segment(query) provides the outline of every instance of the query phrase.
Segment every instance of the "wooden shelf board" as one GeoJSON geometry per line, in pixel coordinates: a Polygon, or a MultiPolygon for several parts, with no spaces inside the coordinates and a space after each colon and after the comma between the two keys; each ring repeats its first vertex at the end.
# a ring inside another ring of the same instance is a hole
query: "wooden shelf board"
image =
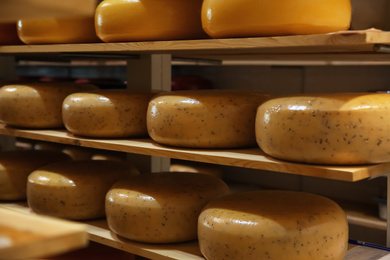
{"type": "Polygon", "coordinates": [[[0,126],[0,134],[5,135],[25,138],[73,145],[100,149],[147,155],[203,162],[223,165],[240,167],[279,172],[292,174],[303,175],[328,179],[347,181],[352,182],[372,177],[390,171],[390,163],[358,166],[328,166],[304,164],[283,161],[272,158],[266,155],[258,148],[221,150],[201,149],[188,149],[171,147],[160,145],[149,139],[97,139],[76,137],[65,130],[23,130],[0,126]]]}

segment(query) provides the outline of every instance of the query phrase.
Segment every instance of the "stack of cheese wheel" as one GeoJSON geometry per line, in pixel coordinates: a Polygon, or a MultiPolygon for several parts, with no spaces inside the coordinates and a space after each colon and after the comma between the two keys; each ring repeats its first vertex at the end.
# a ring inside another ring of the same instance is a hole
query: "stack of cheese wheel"
{"type": "Polygon", "coordinates": [[[62,115],[64,124],[68,131],[76,135],[92,137],[110,137],[114,138],[125,137],[140,137],[148,135],[146,127],[146,113],[149,101],[153,94],[151,93],[137,93],[122,89],[116,90],[102,90],[94,92],[75,93],[68,96],[63,103],[62,115]]]}
{"type": "Polygon", "coordinates": [[[32,83],[30,84],[24,84],[6,85],[0,88],[0,121],[10,126],[30,128],[58,128],[64,126],[62,118],[62,102],[71,93],[87,90],[96,89],[97,87],[88,84],[62,83],[32,83]]]}
{"type": "Polygon", "coordinates": [[[209,260],[229,259],[234,260],[242,259],[251,260],[265,259],[274,260],[325,260],[329,259],[338,260],[344,259],[348,245],[348,224],[344,211],[333,201],[321,196],[302,192],[284,191],[252,191],[228,195],[211,201],[202,211],[199,217],[198,228],[198,237],[200,249],[203,255],[209,260]]]}
{"type": "Polygon", "coordinates": [[[95,15],[96,31],[99,38],[105,42],[132,41],[165,40],[203,38],[206,36],[202,28],[200,14],[201,12],[202,0],[161,0],[157,1],[153,0],[132,1],[122,0],[103,0],[97,8],[95,15]]]}
{"type": "Polygon", "coordinates": [[[32,210],[38,213],[63,218],[77,220],[92,219],[104,217],[105,213],[105,196],[110,187],[116,182],[124,178],[139,174],[137,169],[125,162],[106,160],[86,160],[49,164],[34,171],[28,176],[27,191],[27,198],[28,204],[32,210]]]}
{"type": "Polygon", "coordinates": [[[63,161],[69,161],[72,159],[62,152],[26,150],[17,150],[13,151],[4,151],[0,152],[0,200],[26,200],[26,188],[28,175],[38,168],[47,164],[63,161]]]}
{"type": "Polygon", "coordinates": [[[260,106],[257,113],[256,126],[256,134],[259,147],[270,156],[285,160],[318,164],[364,164],[381,163],[390,161],[390,112],[390,95],[386,93],[330,93],[326,94],[306,94],[282,97],[269,100],[260,106]]]}
{"type": "Polygon", "coordinates": [[[96,34],[94,24],[94,16],[83,16],[79,17],[59,18],[47,18],[33,19],[19,20],[17,25],[18,35],[21,41],[27,44],[52,44],[75,43],[85,43],[98,42],[99,40],[96,34]]]}
{"type": "Polygon", "coordinates": [[[255,124],[256,110],[259,105],[269,98],[269,95],[257,91],[231,90],[195,90],[193,91],[175,91],[166,93],[162,93],[154,97],[149,104],[147,116],[147,125],[149,136],[158,143],[175,146],[195,148],[232,148],[256,146],[255,131],[255,124]]]}
{"type": "Polygon", "coordinates": [[[22,43],[19,38],[17,32],[17,27],[16,23],[12,22],[8,22],[10,23],[0,23],[0,45],[13,45],[20,44],[22,43]]]}
{"type": "Polygon", "coordinates": [[[157,172],[155,173],[148,173],[135,176],[128,180],[116,183],[107,194],[106,201],[106,214],[109,227],[112,231],[121,236],[136,241],[152,243],[170,243],[186,241],[196,239],[197,235],[197,222],[198,216],[202,208],[211,200],[217,197],[228,194],[229,190],[226,184],[220,179],[213,176],[203,174],[182,172],[178,173],[164,172],[157,172]]]}
{"type": "Polygon", "coordinates": [[[204,30],[210,36],[215,38],[224,37],[246,37],[287,35],[302,34],[317,34],[326,33],[349,29],[351,18],[351,5],[350,0],[302,0],[298,1],[294,0],[263,1],[253,0],[204,0],[201,17],[204,30]]]}

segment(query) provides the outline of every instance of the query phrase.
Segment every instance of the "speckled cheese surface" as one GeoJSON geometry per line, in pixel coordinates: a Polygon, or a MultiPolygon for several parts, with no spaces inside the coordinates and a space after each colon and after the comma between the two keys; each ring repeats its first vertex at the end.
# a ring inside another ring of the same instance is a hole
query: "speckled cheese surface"
{"type": "Polygon", "coordinates": [[[233,194],[218,198],[210,202],[202,211],[199,217],[198,228],[198,236],[200,249],[203,255],[209,260],[229,259],[234,260],[256,260],[260,259],[277,260],[343,260],[348,246],[348,225],[345,213],[337,204],[326,198],[313,194],[289,191],[252,191],[233,194]]]}
{"type": "Polygon", "coordinates": [[[229,193],[229,188],[223,181],[216,177],[204,174],[183,172],[172,173],[168,172],[157,172],[155,173],[148,173],[135,176],[128,180],[119,182],[114,185],[107,194],[106,201],[106,209],[107,221],[110,229],[117,234],[123,237],[137,241],[152,243],[170,243],[187,241],[196,239],[197,235],[197,219],[202,207],[212,199],[229,193]]]}
{"type": "Polygon", "coordinates": [[[149,101],[154,94],[150,93],[137,93],[126,90],[103,90],[95,92],[91,92],[75,93],[70,95],[64,100],[62,108],[62,115],[65,127],[72,133],[76,135],[92,137],[143,137],[148,135],[146,127],[146,113],[149,101]]]}
{"type": "Polygon", "coordinates": [[[263,102],[269,98],[267,94],[255,91],[233,90],[196,90],[194,91],[177,91],[160,94],[153,98],[149,104],[147,115],[147,125],[149,136],[155,141],[159,143],[174,146],[196,148],[232,148],[256,146],[255,131],[255,119],[257,107],[263,102]]]}
{"type": "Polygon", "coordinates": [[[390,95],[385,93],[338,93],[336,94],[317,94],[280,97],[270,100],[259,107],[256,120],[256,136],[259,147],[268,155],[281,159],[301,162],[323,164],[363,164],[378,163],[390,161],[390,95]]]}
{"type": "Polygon", "coordinates": [[[124,162],[104,160],[86,160],[84,161],[75,161],[64,163],[51,164],[40,168],[31,173],[28,178],[27,189],[27,199],[29,207],[34,211],[38,213],[68,219],[79,220],[99,218],[106,216],[104,206],[106,193],[113,184],[123,178],[127,178],[140,173],[134,167],[124,162]]]}

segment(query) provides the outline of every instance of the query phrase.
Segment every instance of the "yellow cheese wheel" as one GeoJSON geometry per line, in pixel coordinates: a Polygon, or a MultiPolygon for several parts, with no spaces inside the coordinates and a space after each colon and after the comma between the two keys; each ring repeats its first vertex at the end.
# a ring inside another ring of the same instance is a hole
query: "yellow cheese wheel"
{"type": "Polygon", "coordinates": [[[288,191],[250,191],[224,196],[211,201],[203,210],[199,216],[198,231],[198,239],[201,252],[208,260],[216,260],[225,259],[236,260],[240,259],[251,260],[265,259],[272,260],[343,260],[348,246],[348,225],[345,213],[335,202],[324,197],[308,193],[288,191]]]}
{"type": "Polygon", "coordinates": [[[30,83],[32,84],[14,85],[6,85],[0,88],[0,121],[5,124],[17,127],[34,128],[56,128],[63,127],[62,112],[62,102],[69,94],[83,90],[96,89],[95,86],[86,84],[62,83],[30,83]]]}
{"type": "Polygon", "coordinates": [[[206,35],[202,28],[200,14],[201,12],[202,0],[161,0],[157,1],[153,0],[136,0],[132,1],[122,0],[103,0],[96,9],[95,17],[96,31],[100,39],[106,42],[131,41],[168,40],[181,39],[204,38],[206,35]]]}
{"type": "Polygon", "coordinates": [[[281,97],[270,100],[259,107],[256,120],[256,136],[259,147],[268,155],[281,159],[300,162],[323,164],[364,164],[390,162],[390,95],[386,93],[330,93],[328,94],[311,94],[281,97]]]}
{"type": "Polygon", "coordinates": [[[267,94],[255,91],[231,90],[196,90],[192,91],[178,91],[163,93],[154,97],[149,104],[147,115],[147,125],[149,136],[155,141],[162,144],[185,147],[198,148],[233,148],[251,146],[256,146],[255,133],[255,119],[257,107],[269,97],[267,94]]]}
{"type": "Polygon", "coordinates": [[[8,23],[0,23],[0,45],[13,45],[20,44],[22,43],[19,38],[17,32],[17,26],[15,22],[12,22],[8,23]]]}
{"type": "Polygon", "coordinates": [[[92,137],[110,137],[114,138],[125,137],[142,137],[148,135],[146,127],[146,113],[149,101],[153,94],[151,93],[137,93],[127,90],[103,90],[95,92],[75,93],[68,96],[63,103],[62,113],[64,124],[68,131],[76,135],[92,137]]]}
{"type": "Polygon", "coordinates": [[[218,178],[209,175],[194,173],[184,173],[157,172],[155,173],[148,173],[135,176],[130,179],[116,183],[107,194],[106,201],[106,209],[107,221],[110,229],[117,234],[123,237],[137,241],[152,243],[166,243],[186,241],[196,239],[197,235],[197,218],[202,208],[212,199],[227,194],[229,190],[226,184],[218,178]]]}
{"type": "Polygon", "coordinates": [[[351,5],[350,0],[302,0],[298,1],[294,0],[264,0],[260,1],[256,0],[204,0],[201,17],[203,27],[206,33],[212,37],[216,38],[225,37],[240,37],[273,36],[303,34],[317,34],[333,32],[348,29],[351,21],[351,5]]]}
{"type": "Polygon", "coordinates": [[[36,169],[50,163],[62,161],[71,161],[70,157],[60,152],[48,151],[20,150],[15,151],[6,151],[0,152],[0,200],[22,200],[26,199],[26,188],[28,175],[36,169]]]}
{"type": "Polygon", "coordinates": [[[125,162],[102,160],[84,160],[50,164],[33,171],[28,177],[27,190],[27,201],[30,208],[37,213],[68,219],[79,220],[100,218],[105,216],[105,196],[110,187],[120,179],[139,174],[137,169],[125,162]]]}
{"type": "Polygon", "coordinates": [[[98,42],[99,40],[96,34],[94,26],[94,16],[88,17],[82,16],[80,17],[58,18],[47,18],[33,19],[19,20],[17,25],[18,33],[20,40],[27,44],[52,44],[75,43],[83,43],[98,42]]]}

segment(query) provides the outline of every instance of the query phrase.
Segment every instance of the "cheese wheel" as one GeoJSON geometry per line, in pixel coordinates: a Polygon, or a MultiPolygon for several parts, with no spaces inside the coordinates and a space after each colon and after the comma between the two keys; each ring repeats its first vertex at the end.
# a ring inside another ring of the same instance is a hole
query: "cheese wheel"
{"type": "Polygon", "coordinates": [[[210,200],[228,193],[229,191],[227,185],[221,180],[212,176],[203,174],[182,172],[180,173],[159,172],[138,175],[124,181],[120,181],[113,186],[107,194],[106,199],[106,209],[107,221],[110,229],[117,234],[123,237],[136,241],[152,243],[169,243],[186,241],[196,239],[197,235],[197,219],[201,210],[210,200]]]}
{"type": "Polygon", "coordinates": [[[207,36],[202,29],[200,14],[201,12],[202,0],[188,0],[184,1],[178,0],[161,0],[157,1],[153,0],[134,1],[120,0],[103,0],[96,9],[95,18],[95,25],[97,34],[101,40],[105,42],[134,41],[165,40],[186,39],[203,38],[207,36]]]}
{"type": "Polygon", "coordinates": [[[159,94],[151,100],[148,107],[147,118],[147,125],[149,136],[158,143],[175,146],[195,148],[234,148],[252,146],[256,146],[255,131],[255,117],[257,107],[269,97],[267,94],[255,91],[229,90],[195,90],[193,91],[177,91],[159,94]]]}
{"type": "Polygon", "coordinates": [[[348,30],[351,20],[351,5],[350,0],[319,0],[315,1],[309,0],[280,0],[276,1],[270,0],[265,0],[261,1],[255,0],[204,0],[201,17],[203,28],[208,35],[215,38],[228,37],[241,37],[274,36],[304,34],[319,34],[333,32],[343,30],[348,30]]]}
{"type": "Polygon", "coordinates": [[[60,152],[46,151],[22,150],[15,151],[6,151],[0,152],[0,200],[26,200],[26,187],[28,175],[36,169],[47,164],[55,162],[71,160],[69,156],[60,152]]]}
{"type": "Polygon", "coordinates": [[[8,23],[0,23],[0,45],[15,45],[20,44],[22,43],[19,38],[17,32],[17,27],[16,23],[12,22],[8,23]]]}
{"type": "Polygon", "coordinates": [[[81,17],[57,18],[49,18],[31,19],[19,20],[17,26],[18,34],[21,41],[27,44],[53,44],[76,43],[85,43],[98,42],[99,39],[96,34],[94,26],[94,16],[79,16],[81,17]]]}
{"type": "Polygon", "coordinates": [[[96,89],[96,87],[92,85],[88,85],[69,83],[30,83],[32,84],[17,85],[6,85],[0,88],[0,121],[10,126],[30,128],[56,128],[63,127],[62,112],[62,102],[69,94],[84,90],[96,89]]]}
{"type": "Polygon", "coordinates": [[[148,135],[146,127],[146,113],[149,101],[153,94],[151,93],[137,93],[126,90],[102,90],[97,92],[83,93],[75,93],[68,96],[63,102],[62,115],[65,127],[70,132],[76,135],[91,137],[117,138],[122,137],[143,137],[148,135]]]}
{"type": "Polygon", "coordinates": [[[66,219],[79,220],[100,218],[105,216],[105,196],[110,187],[116,182],[122,178],[126,178],[140,173],[132,166],[124,162],[104,160],[85,160],[83,161],[77,161],[49,164],[34,171],[28,176],[27,191],[27,201],[30,208],[34,211],[38,213],[66,219]]]}
{"type": "Polygon", "coordinates": [[[199,217],[198,228],[198,237],[201,253],[209,260],[229,259],[234,260],[238,259],[253,260],[263,259],[276,260],[343,260],[348,246],[348,225],[345,213],[335,202],[324,197],[308,193],[288,191],[252,191],[229,195],[213,200],[204,208],[199,217]]]}
{"type": "Polygon", "coordinates": [[[330,93],[328,94],[311,94],[281,97],[270,100],[259,107],[256,122],[256,136],[259,147],[268,155],[284,160],[320,164],[366,164],[386,162],[390,161],[390,112],[390,95],[386,93],[330,93]]]}

